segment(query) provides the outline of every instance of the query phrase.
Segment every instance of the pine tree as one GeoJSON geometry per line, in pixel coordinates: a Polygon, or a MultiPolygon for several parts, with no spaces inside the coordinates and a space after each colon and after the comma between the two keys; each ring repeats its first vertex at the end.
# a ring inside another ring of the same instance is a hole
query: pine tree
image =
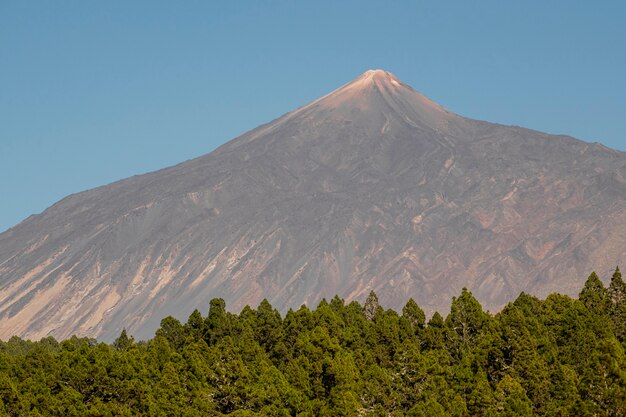
{"type": "Polygon", "coordinates": [[[532,410],[532,404],[519,382],[515,379],[508,375],[506,375],[498,384],[496,390],[496,407],[498,411],[497,416],[500,417],[530,417],[533,415],[532,410]]]}
{"type": "Polygon", "coordinates": [[[608,293],[613,304],[611,307],[611,318],[613,322],[616,338],[626,346],[626,284],[623,280],[619,268],[617,266],[613,275],[608,289],[608,293]]]}
{"type": "Polygon", "coordinates": [[[282,319],[278,310],[272,307],[268,300],[264,298],[257,309],[256,318],[256,325],[255,330],[258,343],[264,348],[266,352],[270,353],[283,336],[282,327],[282,319]]]}
{"type": "Polygon", "coordinates": [[[414,330],[421,329],[425,326],[425,316],[424,312],[411,297],[402,310],[402,316],[408,320],[414,330]]]}
{"type": "Polygon", "coordinates": [[[375,292],[371,290],[367,298],[363,308],[366,319],[372,321],[374,318],[380,306],[378,298],[375,292]]]}
{"type": "Polygon", "coordinates": [[[422,333],[421,344],[422,349],[427,350],[439,350],[445,348],[444,343],[444,328],[444,322],[443,317],[438,313],[440,312],[435,312],[429,321],[427,326],[422,333]]]}
{"type": "Polygon", "coordinates": [[[187,322],[185,326],[186,333],[190,336],[192,341],[197,341],[201,339],[204,331],[204,320],[201,314],[198,309],[195,309],[189,317],[187,322]]]}
{"type": "Polygon", "coordinates": [[[122,350],[122,351],[127,349],[134,344],[134,338],[127,335],[127,332],[125,328],[124,328],[121,333],[119,337],[114,341],[113,346],[118,350],[122,350]]]}
{"type": "Polygon", "coordinates": [[[467,350],[474,342],[478,334],[490,317],[484,312],[480,304],[466,288],[463,288],[462,293],[458,298],[454,297],[452,301],[451,310],[445,322],[446,328],[451,332],[453,347],[458,353],[459,350],[467,350]]]}
{"type": "Polygon", "coordinates": [[[626,303],[626,283],[623,281],[621,272],[617,266],[612,276],[608,290],[608,293],[613,303],[617,306],[626,303]]]}
{"type": "Polygon", "coordinates": [[[230,326],[228,314],[225,308],[225,301],[219,297],[211,300],[208,314],[204,324],[205,332],[204,337],[209,345],[214,344],[222,338],[229,334],[230,334],[230,326]]]}
{"type": "Polygon", "coordinates": [[[484,372],[481,371],[477,373],[474,384],[468,398],[467,403],[468,410],[472,416],[487,416],[492,412],[495,405],[495,400],[493,391],[484,372]]]}
{"type": "Polygon", "coordinates": [[[607,291],[595,272],[592,272],[586,281],[579,295],[579,300],[591,311],[597,314],[607,314],[610,309],[610,299],[607,291]]]}
{"type": "Polygon", "coordinates": [[[179,320],[171,316],[169,316],[161,320],[160,327],[155,334],[162,336],[168,340],[170,346],[176,349],[180,349],[183,345],[186,339],[184,327],[182,325],[179,320]]]}
{"type": "Polygon", "coordinates": [[[590,400],[602,409],[606,411],[608,416],[615,417],[626,415],[626,371],[623,367],[625,362],[624,352],[620,345],[613,339],[605,339],[599,341],[591,356],[589,363],[584,370],[581,380],[581,390],[584,399],[590,400]]]}
{"type": "Polygon", "coordinates": [[[407,417],[447,417],[448,415],[445,409],[442,405],[438,403],[436,399],[431,397],[427,401],[418,403],[406,413],[407,417]]]}
{"type": "Polygon", "coordinates": [[[499,316],[505,358],[511,374],[517,377],[528,394],[538,408],[543,405],[546,393],[545,386],[549,385],[549,367],[539,353],[536,342],[529,330],[528,322],[522,311],[514,305],[508,305],[499,316]]]}
{"type": "Polygon", "coordinates": [[[21,396],[12,380],[4,372],[0,372],[0,412],[4,412],[4,415],[15,416],[26,415],[20,396],[21,396]]]}

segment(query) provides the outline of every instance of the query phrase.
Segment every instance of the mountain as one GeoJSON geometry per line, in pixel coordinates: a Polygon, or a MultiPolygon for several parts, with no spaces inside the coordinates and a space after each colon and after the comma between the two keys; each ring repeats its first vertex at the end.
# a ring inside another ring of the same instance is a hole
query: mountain
{"type": "Polygon", "coordinates": [[[385,307],[401,308],[411,296],[429,313],[448,310],[450,298],[467,286],[485,307],[495,311],[524,291],[540,296],[556,291],[575,294],[592,268],[612,269],[626,256],[626,154],[571,138],[468,119],[447,111],[386,71],[370,71],[320,99],[238,137],[209,154],[175,166],[69,196],[43,212],[0,234],[0,338],[86,335],[110,342],[124,327],[139,338],[151,337],[161,318],[171,314],[183,320],[196,308],[206,312],[210,298],[222,297],[232,312],[265,299],[282,311],[335,296],[362,300],[374,289],[385,307]]]}

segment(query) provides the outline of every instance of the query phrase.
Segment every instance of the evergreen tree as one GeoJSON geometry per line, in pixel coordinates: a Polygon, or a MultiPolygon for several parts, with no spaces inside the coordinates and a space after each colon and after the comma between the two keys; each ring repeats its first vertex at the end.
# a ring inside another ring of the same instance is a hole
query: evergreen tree
{"type": "Polygon", "coordinates": [[[446,411],[442,405],[438,403],[436,399],[432,397],[425,401],[426,402],[421,402],[412,407],[407,413],[407,417],[447,417],[448,415],[446,411]]]}
{"type": "Polygon", "coordinates": [[[185,334],[185,330],[179,320],[171,316],[169,316],[161,320],[160,327],[157,331],[155,335],[161,336],[168,340],[170,346],[174,348],[174,349],[178,349],[182,347],[184,343],[186,338],[185,334]]]}
{"type": "Polygon", "coordinates": [[[414,330],[422,329],[425,324],[425,315],[423,311],[411,297],[402,310],[402,316],[408,320],[414,330]]]}
{"type": "Polygon", "coordinates": [[[610,310],[610,300],[609,295],[603,284],[595,272],[592,272],[586,281],[579,295],[579,300],[591,311],[597,314],[607,314],[610,310]]]}
{"type": "Polygon", "coordinates": [[[189,317],[185,326],[185,330],[187,334],[193,341],[197,341],[201,339],[204,332],[205,325],[204,320],[199,310],[195,309],[189,317]]]}
{"type": "Polygon", "coordinates": [[[127,349],[134,344],[134,338],[128,336],[127,333],[126,329],[124,328],[121,333],[119,337],[114,341],[113,346],[118,350],[125,350],[127,349]]]}
{"type": "Polygon", "coordinates": [[[367,298],[363,308],[364,313],[367,320],[372,321],[374,318],[378,310],[381,308],[376,294],[372,289],[367,298]]]}
{"type": "Polygon", "coordinates": [[[209,345],[214,344],[230,333],[230,321],[225,306],[225,301],[219,297],[211,300],[208,314],[204,324],[204,338],[209,345]]]}
{"type": "Polygon", "coordinates": [[[508,375],[507,375],[498,383],[495,395],[496,395],[496,401],[497,417],[530,417],[533,415],[531,402],[519,382],[515,379],[508,375]]]}
{"type": "Polygon", "coordinates": [[[613,324],[616,337],[626,348],[626,284],[623,280],[619,267],[616,267],[614,274],[612,276],[608,291],[608,292],[613,304],[611,307],[611,317],[613,324]]]}
{"type": "Polygon", "coordinates": [[[335,312],[339,315],[342,315],[344,310],[345,304],[343,299],[337,295],[335,295],[331,301],[330,305],[335,312]]]}
{"type": "Polygon", "coordinates": [[[503,342],[505,362],[508,366],[510,374],[519,380],[527,393],[535,403],[537,408],[541,409],[546,401],[544,397],[547,393],[545,387],[549,385],[549,367],[540,354],[536,342],[530,333],[527,321],[521,310],[514,305],[508,305],[499,316],[503,342]]]}
{"type": "Polygon", "coordinates": [[[422,334],[421,345],[422,343],[422,349],[427,350],[441,350],[445,348],[444,343],[444,321],[442,316],[437,312],[435,312],[429,321],[427,326],[424,330],[422,334]]]}
{"type": "Polygon", "coordinates": [[[451,337],[452,348],[458,352],[467,349],[474,344],[479,333],[490,317],[484,313],[480,304],[466,288],[463,288],[461,296],[453,298],[450,313],[446,319],[445,324],[450,333],[451,337]]]}
{"type": "Polygon", "coordinates": [[[599,341],[590,358],[589,365],[585,367],[581,380],[581,384],[582,398],[590,401],[599,406],[600,409],[605,410],[607,416],[612,417],[622,416],[626,415],[626,370],[622,368],[625,360],[624,352],[620,345],[615,340],[607,339],[599,341]]]}
{"type": "Polygon", "coordinates": [[[259,345],[263,347],[266,352],[272,352],[273,348],[276,346],[283,336],[282,331],[282,320],[279,312],[271,306],[271,305],[265,298],[260,304],[257,310],[255,329],[256,335],[259,345]]]}
{"type": "Polygon", "coordinates": [[[495,405],[494,393],[490,385],[484,372],[478,372],[476,376],[475,381],[468,398],[467,405],[468,410],[471,416],[488,416],[493,413],[495,405]]]}
{"type": "Polygon", "coordinates": [[[609,295],[612,301],[616,305],[620,305],[626,302],[626,283],[623,281],[621,272],[617,266],[611,278],[608,290],[609,295]]]}

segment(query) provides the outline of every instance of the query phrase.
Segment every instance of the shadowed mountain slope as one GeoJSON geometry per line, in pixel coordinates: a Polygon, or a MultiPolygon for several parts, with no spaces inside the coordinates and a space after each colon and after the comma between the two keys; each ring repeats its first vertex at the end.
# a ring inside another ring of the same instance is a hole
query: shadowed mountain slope
{"type": "Polygon", "coordinates": [[[384,306],[401,308],[411,296],[429,313],[448,308],[450,299],[466,285],[487,308],[496,310],[523,291],[542,296],[554,291],[576,293],[592,267],[611,269],[626,256],[626,154],[571,138],[468,119],[445,110],[385,71],[370,71],[330,94],[235,139],[211,153],[169,168],[124,180],[68,197],[0,235],[0,338],[85,335],[111,341],[124,327],[140,338],[151,337],[161,318],[171,314],[184,320],[196,307],[206,312],[210,298],[223,297],[229,309],[238,311],[247,304],[256,305],[264,298],[283,311],[339,294],[347,299],[363,299],[373,288],[384,306]]]}

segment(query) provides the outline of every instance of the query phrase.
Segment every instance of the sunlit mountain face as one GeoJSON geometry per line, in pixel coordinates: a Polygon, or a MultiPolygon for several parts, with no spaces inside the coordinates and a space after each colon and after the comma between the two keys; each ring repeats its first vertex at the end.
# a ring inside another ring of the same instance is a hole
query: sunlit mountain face
{"type": "Polygon", "coordinates": [[[314,307],[323,298],[363,299],[374,289],[385,307],[401,308],[411,296],[430,315],[436,310],[447,311],[451,299],[467,286],[487,310],[495,311],[524,291],[540,296],[556,291],[576,294],[592,269],[611,269],[626,258],[626,154],[571,138],[468,119],[450,112],[383,70],[368,72],[327,95],[231,141],[207,155],[155,172],[130,178],[67,197],[43,212],[0,234],[0,339],[15,335],[35,339],[48,335],[63,338],[74,334],[112,341],[124,327],[138,338],[151,337],[163,316],[172,315],[184,320],[196,307],[206,313],[211,298],[224,298],[228,309],[237,312],[246,305],[257,306],[264,297],[282,312],[306,304],[314,307]]]}

